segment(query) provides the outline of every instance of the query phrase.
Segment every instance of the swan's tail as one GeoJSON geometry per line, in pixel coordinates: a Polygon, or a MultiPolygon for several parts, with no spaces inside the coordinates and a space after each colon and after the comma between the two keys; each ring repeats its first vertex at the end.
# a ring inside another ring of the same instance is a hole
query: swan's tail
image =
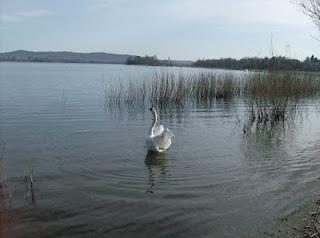
{"type": "Polygon", "coordinates": [[[157,147],[157,152],[160,153],[167,151],[164,149],[160,149],[162,148],[157,147]]]}

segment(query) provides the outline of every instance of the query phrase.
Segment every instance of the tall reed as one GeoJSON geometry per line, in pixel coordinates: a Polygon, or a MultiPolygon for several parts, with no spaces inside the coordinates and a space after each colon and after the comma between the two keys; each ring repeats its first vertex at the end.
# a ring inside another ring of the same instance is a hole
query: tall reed
{"type": "Polygon", "coordinates": [[[256,74],[244,81],[242,88],[244,98],[245,98],[250,108],[248,112],[250,124],[264,124],[268,123],[272,126],[279,122],[283,122],[289,118],[294,117],[297,107],[303,99],[319,95],[320,89],[320,79],[310,74],[287,72],[273,72],[271,73],[266,73],[256,74]]]}
{"type": "Polygon", "coordinates": [[[218,100],[231,100],[236,96],[243,99],[249,106],[252,120],[260,123],[264,121],[278,121],[285,120],[292,106],[296,105],[302,98],[319,95],[320,89],[320,81],[317,75],[311,74],[287,72],[233,74],[231,73],[217,73],[213,72],[188,75],[178,74],[174,74],[167,71],[160,71],[135,81],[131,80],[125,82],[120,81],[109,86],[106,92],[106,100],[109,106],[113,107],[122,106],[130,108],[134,106],[144,106],[153,104],[158,107],[180,106],[186,106],[195,103],[212,103],[218,100]]]}

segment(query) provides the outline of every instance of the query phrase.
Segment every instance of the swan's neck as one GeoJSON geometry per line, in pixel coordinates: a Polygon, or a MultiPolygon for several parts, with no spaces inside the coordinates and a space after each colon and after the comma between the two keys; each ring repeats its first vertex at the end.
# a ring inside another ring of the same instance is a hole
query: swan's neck
{"type": "Polygon", "coordinates": [[[151,135],[149,136],[153,136],[153,130],[157,122],[157,115],[156,111],[152,111],[153,116],[152,123],[149,134],[151,135]]]}

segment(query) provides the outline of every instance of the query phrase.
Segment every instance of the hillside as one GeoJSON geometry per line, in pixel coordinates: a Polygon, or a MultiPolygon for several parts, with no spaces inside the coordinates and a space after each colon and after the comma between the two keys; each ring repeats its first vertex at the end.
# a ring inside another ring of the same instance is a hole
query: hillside
{"type": "Polygon", "coordinates": [[[3,53],[0,53],[0,61],[5,61],[28,62],[55,62],[78,63],[100,63],[121,64],[126,64],[127,60],[131,55],[126,55],[105,53],[101,52],[89,53],[62,52],[37,52],[21,50],[16,51],[3,53]]]}

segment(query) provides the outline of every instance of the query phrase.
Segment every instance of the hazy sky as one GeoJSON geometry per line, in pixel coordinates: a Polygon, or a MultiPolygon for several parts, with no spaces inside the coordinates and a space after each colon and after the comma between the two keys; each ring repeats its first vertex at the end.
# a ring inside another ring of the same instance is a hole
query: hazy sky
{"type": "Polygon", "coordinates": [[[65,51],[94,52],[98,51],[144,55],[156,55],[160,58],[187,59],[232,57],[240,58],[247,56],[270,56],[271,49],[270,44],[272,37],[275,55],[285,55],[302,59],[313,54],[317,55],[320,47],[320,42],[312,38],[320,35],[310,20],[302,14],[292,0],[51,0],[0,0],[0,52],[22,49],[41,51],[65,51]]]}

